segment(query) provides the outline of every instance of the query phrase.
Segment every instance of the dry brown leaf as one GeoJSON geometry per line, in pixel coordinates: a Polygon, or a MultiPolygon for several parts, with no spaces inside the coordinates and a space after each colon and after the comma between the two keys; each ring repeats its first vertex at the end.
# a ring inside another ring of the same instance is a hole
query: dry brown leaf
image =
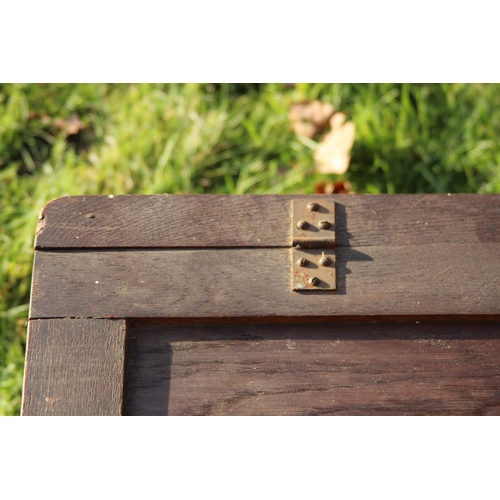
{"type": "Polygon", "coordinates": [[[77,114],[72,114],[66,121],[66,125],[65,127],[67,136],[71,135],[75,135],[85,128],[85,125],[81,120],[77,114]]]}
{"type": "Polygon", "coordinates": [[[326,174],[342,174],[346,172],[349,166],[350,158],[350,152],[354,143],[355,133],[355,126],[353,122],[345,122],[346,118],[345,114],[338,112],[331,117],[330,123],[332,130],[326,134],[316,150],[314,156],[315,161],[318,163],[317,171],[326,174]]]}
{"type": "Polygon", "coordinates": [[[53,125],[59,129],[64,129],[66,124],[65,120],[64,119],[59,117],[52,120],[50,117],[46,117],[44,123],[53,125]]]}
{"type": "Polygon", "coordinates": [[[327,125],[335,110],[332,105],[316,100],[314,101],[305,101],[293,104],[289,113],[289,118],[292,128],[297,135],[304,136],[312,138],[322,131],[327,125]]]}
{"type": "MultiPolygon", "coordinates": [[[[85,124],[81,120],[77,114],[71,114],[66,121],[59,117],[52,120],[52,124],[59,129],[64,131],[67,137],[71,135],[76,135],[85,128],[85,124]]],[[[42,120],[46,117],[42,117],[42,120]]],[[[47,121],[43,122],[47,124],[47,121]]]]}
{"type": "Polygon", "coordinates": [[[354,194],[354,192],[351,188],[351,185],[349,181],[340,181],[330,182],[322,181],[314,186],[314,190],[315,194],[354,194]]]}

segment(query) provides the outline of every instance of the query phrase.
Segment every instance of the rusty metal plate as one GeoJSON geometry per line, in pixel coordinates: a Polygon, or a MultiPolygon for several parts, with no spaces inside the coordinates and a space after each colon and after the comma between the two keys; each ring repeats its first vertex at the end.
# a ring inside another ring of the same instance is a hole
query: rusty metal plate
{"type": "Polygon", "coordinates": [[[307,199],[293,200],[292,211],[293,236],[292,247],[292,290],[297,291],[334,291],[336,287],[335,229],[335,202],[331,200],[319,200],[307,199]]]}
{"type": "Polygon", "coordinates": [[[330,248],[323,249],[295,247],[292,250],[292,257],[293,261],[292,268],[292,289],[295,291],[334,291],[336,288],[336,271],[335,250],[330,248]]]}
{"type": "Polygon", "coordinates": [[[293,200],[292,210],[293,230],[293,246],[299,245],[309,248],[333,248],[335,245],[335,202],[331,200],[312,201],[311,199],[301,199],[299,200],[293,200]]]}

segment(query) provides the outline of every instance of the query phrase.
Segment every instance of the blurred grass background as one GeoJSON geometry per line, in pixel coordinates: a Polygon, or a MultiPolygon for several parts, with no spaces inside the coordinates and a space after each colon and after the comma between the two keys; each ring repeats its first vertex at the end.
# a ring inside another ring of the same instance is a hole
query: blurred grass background
{"type": "Polygon", "coordinates": [[[233,193],[313,193],[317,184],[325,180],[349,180],[355,193],[500,193],[500,148],[498,144],[500,129],[500,84],[83,84],[0,84],[0,415],[19,415],[20,407],[34,234],[39,213],[44,204],[58,196],[84,194],[233,193]],[[356,124],[356,135],[350,168],[342,178],[315,173],[313,154],[318,142],[293,134],[288,121],[290,106],[295,102],[314,99],[329,102],[356,124]]]}

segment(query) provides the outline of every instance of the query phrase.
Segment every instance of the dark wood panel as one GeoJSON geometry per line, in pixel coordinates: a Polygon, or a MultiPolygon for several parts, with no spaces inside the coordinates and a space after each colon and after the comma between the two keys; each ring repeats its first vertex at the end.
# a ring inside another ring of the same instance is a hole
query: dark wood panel
{"type": "MultiPolygon", "coordinates": [[[[128,195],[122,196],[81,196],[60,198],[50,203],[43,209],[36,238],[36,248],[115,248],[124,247],[147,248],[187,247],[270,247],[291,245],[291,200],[310,196],[300,195],[158,195],[152,196],[128,195]]],[[[333,195],[336,204],[337,245],[343,247],[410,245],[428,245],[436,242],[447,243],[461,243],[500,242],[500,195],[434,195],[333,195]]],[[[315,198],[320,202],[324,195],[315,198]]]]}
{"type": "Polygon", "coordinates": [[[125,320],[85,319],[50,319],[29,321],[22,409],[22,414],[26,416],[33,415],[120,415],[122,410],[124,368],[125,358],[125,320]]]}
{"type": "Polygon", "coordinates": [[[409,323],[312,323],[290,324],[136,325],[129,328],[126,369],[124,415],[500,415],[500,322],[452,323],[415,322],[409,323]]]}
{"type": "Polygon", "coordinates": [[[431,244],[426,246],[368,247],[361,249],[337,248],[337,290],[333,292],[294,292],[291,288],[291,261],[294,250],[290,248],[256,249],[72,251],[36,251],[30,318],[87,316],[92,317],[210,317],[243,316],[351,316],[374,315],[378,316],[405,315],[496,315],[500,313],[500,245],[493,243],[464,243],[460,244],[431,244]]]}
{"type": "Polygon", "coordinates": [[[154,196],[126,195],[113,197],[103,196],[67,197],[58,199],[50,203],[43,209],[35,243],[36,248],[111,247],[189,247],[212,246],[243,246],[252,247],[286,245],[291,241],[291,227],[289,202],[281,197],[210,195],[158,195],[154,196]]]}

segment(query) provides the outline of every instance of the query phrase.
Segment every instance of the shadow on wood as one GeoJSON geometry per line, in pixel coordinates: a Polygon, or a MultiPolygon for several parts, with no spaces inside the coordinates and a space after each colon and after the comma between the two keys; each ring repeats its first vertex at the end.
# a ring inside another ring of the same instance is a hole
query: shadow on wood
{"type": "Polygon", "coordinates": [[[133,410],[135,415],[168,416],[171,377],[172,357],[172,348],[168,342],[163,342],[157,338],[150,342],[144,342],[144,338],[134,329],[128,335],[127,340],[124,387],[124,415],[130,414],[133,410]],[[136,401],[138,393],[141,397],[139,406],[136,401]]]}

